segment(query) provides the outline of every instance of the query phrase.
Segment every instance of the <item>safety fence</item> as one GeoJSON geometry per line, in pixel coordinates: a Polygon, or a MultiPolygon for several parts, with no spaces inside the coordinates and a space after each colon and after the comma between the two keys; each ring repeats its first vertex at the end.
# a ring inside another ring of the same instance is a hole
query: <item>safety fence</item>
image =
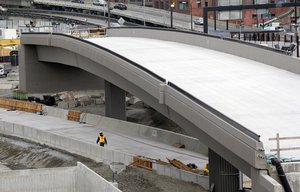
{"type": "Polygon", "coordinates": [[[297,138],[297,136],[295,137],[279,137],[279,133],[277,133],[276,136],[276,138],[269,138],[270,142],[272,140],[276,140],[276,149],[272,149],[269,151],[276,151],[277,153],[277,158],[280,159],[280,151],[298,150],[300,150],[300,147],[294,147],[284,148],[280,148],[280,140],[293,140],[300,139],[299,135],[297,138]]]}
{"type": "Polygon", "coordinates": [[[11,110],[16,110],[28,112],[35,113],[42,112],[42,104],[35,103],[24,101],[16,100],[12,99],[0,98],[0,107],[3,108],[11,110]]]}

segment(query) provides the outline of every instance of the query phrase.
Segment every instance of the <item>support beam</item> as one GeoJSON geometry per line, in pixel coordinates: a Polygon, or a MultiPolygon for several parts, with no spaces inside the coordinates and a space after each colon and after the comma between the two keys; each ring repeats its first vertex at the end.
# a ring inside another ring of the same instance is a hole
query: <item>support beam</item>
{"type": "Polygon", "coordinates": [[[125,91],[107,81],[105,81],[105,115],[108,117],[114,118],[122,120],[126,120],[126,116],[125,99],[125,91]]]}

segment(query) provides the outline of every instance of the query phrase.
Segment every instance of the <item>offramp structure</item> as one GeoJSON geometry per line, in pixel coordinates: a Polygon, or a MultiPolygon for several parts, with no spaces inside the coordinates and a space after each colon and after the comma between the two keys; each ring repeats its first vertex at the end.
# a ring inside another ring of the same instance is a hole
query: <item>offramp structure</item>
{"type": "Polygon", "coordinates": [[[300,71],[296,64],[298,60],[267,48],[260,48],[253,45],[242,44],[228,40],[191,33],[165,30],[141,29],[113,29],[107,31],[110,37],[95,39],[84,40],[61,34],[45,34],[39,33],[22,35],[20,81],[21,89],[31,92],[38,92],[68,90],[72,89],[93,88],[105,84],[106,94],[111,96],[106,101],[108,116],[120,119],[125,119],[125,109],[124,104],[125,90],[135,95],[152,107],[174,121],[192,135],[209,147],[210,174],[210,185],[217,191],[233,191],[239,189],[239,171],[249,176],[252,180],[252,191],[283,191],[282,185],[267,175],[267,163],[265,157],[265,143],[270,132],[281,131],[284,126],[291,134],[295,133],[292,127],[297,127],[298,121],[297,114],[298,102],[288,96],[292,95],[299,98],[298,85],[299,77],[296,73],[300,71]],[[268,65],[274,65],[286,70],[279,69],[268,65]],[[121,35],[124,38],[114,38],[121,35]],[[290,94],[284,94],[287,89],[290,94]],[[284,67],[281,62],[287,63],[284,67]],[[292,73],[284,70],[296,72],[292,73]]]}

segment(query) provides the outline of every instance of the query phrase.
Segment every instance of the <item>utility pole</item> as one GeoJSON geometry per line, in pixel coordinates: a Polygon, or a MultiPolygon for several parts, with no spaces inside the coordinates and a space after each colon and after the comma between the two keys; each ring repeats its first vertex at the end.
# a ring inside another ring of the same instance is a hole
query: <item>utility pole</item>
{"type": "Polygon", "coordinates": [[[110,0],[108,0],[108,5],[107,3],[108,11],[108,28],[110,28],[110,0]]]}

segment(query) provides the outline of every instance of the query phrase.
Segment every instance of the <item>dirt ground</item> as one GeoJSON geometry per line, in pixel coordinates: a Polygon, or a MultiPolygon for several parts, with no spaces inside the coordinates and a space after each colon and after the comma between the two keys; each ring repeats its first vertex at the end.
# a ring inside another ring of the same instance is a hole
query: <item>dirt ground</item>
{"type": "MultiPolygon", "coordinates": [[[[14,170],[21,169],[49,168],[56,167],[76,166],[76,163],[79,161],[86,165],[104,178],[109,181],[113,181],[113,173],[108,165],[101,163],[97,163],[90,159],[66,152],[66,151],[59,150],[18,138],[0,135],[0,163],[14,170]]],[[[202,192],[206,191],[200,186],[189,182],[186,182],[164,176],[158,175],[155,172],[139,168],[131,167],[126,167],[126,169],[118,175],[115,178],[119,185],[119,189],[125,192],[202,192]]]]}

